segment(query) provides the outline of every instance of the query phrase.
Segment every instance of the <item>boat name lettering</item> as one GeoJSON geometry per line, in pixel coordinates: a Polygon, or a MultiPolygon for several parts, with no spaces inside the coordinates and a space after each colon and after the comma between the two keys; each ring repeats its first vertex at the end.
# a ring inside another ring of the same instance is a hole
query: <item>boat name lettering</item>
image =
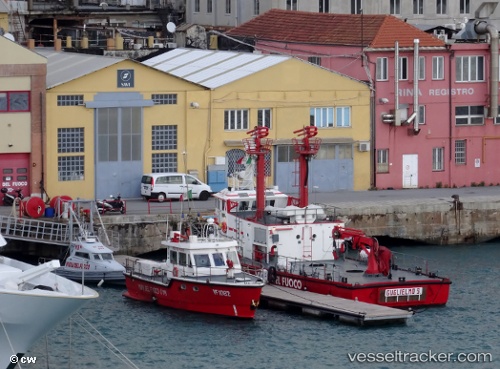
{"type": "Polygon", "coordinates": [[[213,289],[214,295],[229,297],[231,297],[230,291],[224,290],[219,290],[213,289]]]}
{"type": "Polygon", "coordinates": [[[302,290],[302,281],[296,279],[284,277],[280,277],[278,276],[276,280],[276,284],[279,285],[286,287],[294,288],[297,289],[302,290]]]}
{"type": "Polygon", "coordinates": [[[154,294],[166,296],[167,294],[167,292],[163,290],[159,290],[161,289],[157,287],[147,286],[149,285],[138,284],[138,289],[145,292],[151,292],[154,294]]]}
{"type": "Polygon", "coordinates": [[[86,264],[70,262],[67,262],[65,265],[66,267],[73,268],[89,270],[90,268],[90,264],[86,264]]]}
{"type": "Polygon", "coordinates": [[[423,292],[423,288],[421,287],[409,287],[407,288],[402,288],[386,289],[385,292],[385,297],[408,296],[415,295],[421,296],[423,292]]]}

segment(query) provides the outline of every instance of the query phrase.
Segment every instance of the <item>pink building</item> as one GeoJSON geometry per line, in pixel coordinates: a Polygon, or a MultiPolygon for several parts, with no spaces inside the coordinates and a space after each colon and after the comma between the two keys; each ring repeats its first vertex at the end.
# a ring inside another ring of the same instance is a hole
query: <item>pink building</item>
{"type": "Polygon", "coordinates": [[[475,25],[471,21],[461,33],[470,39],[448,42],[389,15],[362,15],[297,12],[274,9],[228,32],[229,36],[244,39],[246,43],[253,42],[256,49],[264,53],[276,53],[294,55],[310,62],[366,82],[373,88],[371,133],[372,187],[381,189],[396,188],[455,187],[500,184],[500,169],[495,160],[496,148],[500,138],[500,118],[496,118],[498,111],[498,31],[485,22],[475,25]]]}

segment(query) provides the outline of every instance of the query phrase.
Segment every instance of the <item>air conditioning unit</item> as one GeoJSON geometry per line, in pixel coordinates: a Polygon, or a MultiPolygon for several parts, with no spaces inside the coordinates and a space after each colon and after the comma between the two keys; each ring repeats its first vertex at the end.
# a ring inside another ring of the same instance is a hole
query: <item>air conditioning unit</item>
{"type": "Polygon", "coordinates": [[[361,141],[363,142],[359,142],[358,150],[361,152],[368,152],[370,149],[370,142],[368,141],[361,141]]]}

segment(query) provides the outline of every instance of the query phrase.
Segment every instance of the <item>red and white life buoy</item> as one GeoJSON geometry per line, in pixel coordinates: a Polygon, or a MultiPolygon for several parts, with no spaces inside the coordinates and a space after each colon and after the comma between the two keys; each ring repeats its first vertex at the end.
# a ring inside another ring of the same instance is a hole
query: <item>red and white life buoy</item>
{"type": "Polygon", "coordinates": [[[173,275],[174,277],[178,277],[179,273],[179,271],[177,267],[174,267],[173,270],[173,275]]]}
{"type": "Polygon", "coordinates": [[[222,222],[221,225],[221,231],[224,233],[228,232],[227,231],[227,224],[226,222],[222,222]]]}

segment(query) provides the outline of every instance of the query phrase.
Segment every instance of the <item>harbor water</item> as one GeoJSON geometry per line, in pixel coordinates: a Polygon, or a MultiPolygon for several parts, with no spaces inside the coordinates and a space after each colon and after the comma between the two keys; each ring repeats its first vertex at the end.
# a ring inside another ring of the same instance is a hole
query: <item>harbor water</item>
{"type": "Polygon", "coordinates": [[[450,277],[453,283],[448,304],[444,307],[419,309],[408,324],[368,327],[348,325],[334,320],[267,309],[259,309],[254,320],[246,321],[174,310],[122,298],[123,288],[104,287],[98,288],[100,297],[86,306],[39,341],[27,356],[36,357],[36,364],[24,364],[21,368],[82,369],[117,369],[135,367],[143,369],[163,368],[182,369],[261,369],[307,368],[311,369],[354,368],[386,369],[399,368],[436,368],[493,369],[500,368],[500,293],[500,242],[477,245],[396,247],[396,251],[424,257],[439,265],[439,274],[450,277]]]}

